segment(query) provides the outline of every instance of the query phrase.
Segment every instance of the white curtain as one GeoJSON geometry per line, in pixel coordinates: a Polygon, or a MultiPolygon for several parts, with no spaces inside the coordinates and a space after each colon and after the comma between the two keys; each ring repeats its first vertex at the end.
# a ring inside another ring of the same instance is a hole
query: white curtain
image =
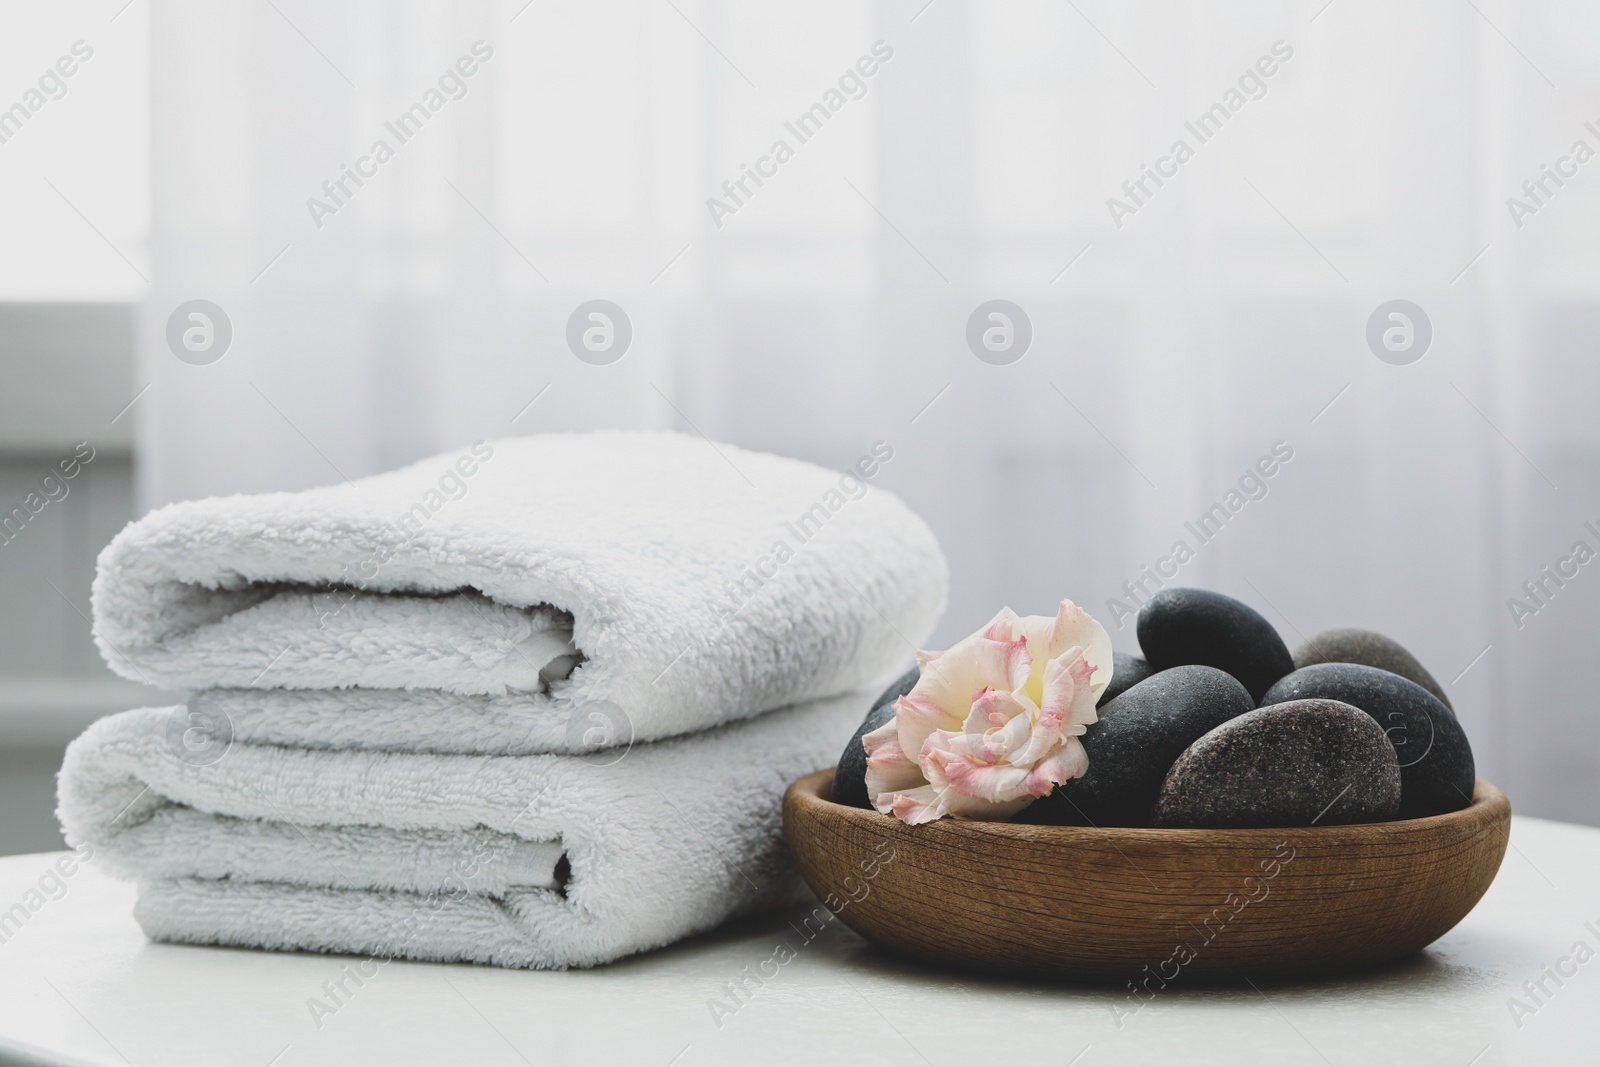
{"type": "MultiPolygon", "coordinates": [[[[1600,823],[1600,719],[1589,711],[1600,673],[1592,654],[1600,565],[1583,567],[1516,623],[1506,602],[1583,538],[1600,550],[1600,433],[1594,421],[1600,162],[1560,164],[1578,139],[1599,150],[1595,12],[1540,4],[1389,5],[1355,1],[1199,5],[999,2],[732,4],[701,0],[452,4],[155,2],[152,11],[154,283],[145,316],[139,433],[145,505],[213,493],[294,488],[370,473],[483,436],[607,426],[672,428],[842,466],[881,439],[895,448],[882,480],[928,518],[950,553],[956,586],[940,641],[965,633],[1003,604],[1034,613],[1069,595],[1108,621],[1183,539],[1193,551],[1171,583],[1212,585],[1259,606],[1292,643],[1329,625],[1369,625],[1407,643],[1451,689],[1485,774],[1509,790],[1520,810],[1600,823]],[[967,317],[989,299],[1013,300],[1032,321],[1032,346],[1017,363],[990,366],[968,350],[967,317]],[[569,314],[590,299],[613,300],[632,321],[632,347],[610,366],[580,361],[564,340],[569,314]],[[164,337],[169,314],[192,298],[222,306],[234,333],[222,360],[199,366],[175,359],[164,337]],[[1429,351],[1409,366],[1381,362],[1365,340],[1369,314],[1396,298],[1417,303],[1433,326],[1429,351]],[[1578,170],[1517,221],[1506,204],[1544,165],[1578,170]],[[1186,527],[1219,503],[1229,518],[1207,544],[1186,527]],[[404,142],[386,127],[419,102],[428,118],[404,142]],[[361,162],[382,139],[393,158],[361,162]]],[[[1135,651],[1131,623],[1113,635],[1135,651]]]]}

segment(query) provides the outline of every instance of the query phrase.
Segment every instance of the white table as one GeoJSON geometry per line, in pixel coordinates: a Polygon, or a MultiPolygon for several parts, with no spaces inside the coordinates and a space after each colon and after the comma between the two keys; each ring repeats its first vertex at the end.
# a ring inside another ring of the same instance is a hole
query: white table
{"type": "MultiPolygon", "coordinates": [[[[1600,955],[1578,967],[1568,954],[1580,939],[1600,953],[1600,830],[1517,817],[1507,858],[1489,895],[1459,927],[1418,957],[1381,972],[1348,979],[1252,989],[1169,989],[1119,1028],[1112,1008],[1129,1004],[1116,990],[1003,982],[921,968],[888,958],[836,922],[807,945],[781,914],[752,920],[661,952],[591,971],[546,973],[394,962],[381,968],[317,1026],[307,1003],[355,959],[150,944],[130,917],[134,889],[84,868],[65,881],[66,892],[27,916],[0,947],[0,1063],[177,1065],[438,1064],[616,1064],[687,1067],[704,1064],[873,1064],[1091,1067],[1117,1063],[1374,1065],[1400,1062],[1482,1067],[1497,1064],[1587,1064],[1600,1062],[1600,955]],[[768,959],[782,939],[799,952],[719,1027],[708,1004],[741,969],[768,959]],[[1550,995],[1535,1003],[1520,987],[1542,978],[1550,995]],[[1558,986],[1541,971],[1558,966],[1577,972],[1558,986]],[[1507,999],[1514,995],[1533,1009],[1515,1021],[1507,999]]],[[[0,859],[0,912],[22,901],[59,856],[53,853],[0,859]]]]}

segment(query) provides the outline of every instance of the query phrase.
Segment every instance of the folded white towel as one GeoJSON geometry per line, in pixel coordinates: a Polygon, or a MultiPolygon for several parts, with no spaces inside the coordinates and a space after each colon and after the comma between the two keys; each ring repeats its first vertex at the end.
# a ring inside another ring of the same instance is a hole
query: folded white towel
{"type": "MultiPolygon", "coordinates": [[[[309,491],[208,499],[168,506],[127,527],[102,553],[93,598],[97,642],[118,674],[167,688],[419,689],[488,699],[463,704],[500,715],[498,724],[480,716],[465,750],[500,752],[565,751],[572,715],[598,701],[618,706],[638,740],[666,737],[883,681],[927,635],[945,603],[947,564],[927,526],[888,491],[867,484],[894,452],[881,442],[846,473],[681,435],[608,432],[508,439],[429,459],[399,471],[309,491]]],[[[394,694],[351,700],[350,706],[394,705],[394,694]]]]}
{"type": "Polygon", "coordinates": [[[869,693],[804,704],[692,736],[582,756],[478,756],[308,750],[235,742],[212,764],[197,766],[182,747],[185,708],[140,709],[101,720],[69,747],[60,779],[60,814],[69,843],[89,842],[108,870],[141,882],[136,915],[148,936],[164,940],[546,968],[593,965],[676,940],[741,914],[790,903],[804,895],[781,839],[781,797],[787,782],[832,761],[863,713],[869,693]]]}
{"type": "Polygon", "coordinates": [[[928,528],[888,492],[867,485],[893,451],[883,444],[846,474],[678,435],[606,433],[504,440],[344,486],[171,505],[128,527],[102,553],[94,594],[96,639],[112,668],[131,678],[197,692],[180,708],[138,710],[100,721],[69,748],[60,778],[60,815],[70,842],[89,842],[110,871],[140,881],[138,921],[156,939],[543,967],[587,966],[660,945],[804,894],[781,841],[781,796],[789,781],[833,760],[870,700],[858,690],[891,674],[929,632],[946,598],[946,564],[928,528]]]}

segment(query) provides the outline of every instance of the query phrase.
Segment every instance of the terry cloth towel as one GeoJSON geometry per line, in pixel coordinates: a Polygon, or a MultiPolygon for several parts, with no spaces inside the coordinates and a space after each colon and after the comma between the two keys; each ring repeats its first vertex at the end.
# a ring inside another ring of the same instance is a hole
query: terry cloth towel
{"type": "Polygon", "coordinates": [[[882,682],[928,634],[945,601],[947,565],[928,527],[892,494],[869,483],[894,452],[882,441],[844,473],[675,433],[551,434],[481,443],[386,474],[298,493],[235,496],[169,505],[130,525],[102,552],[93,597],[96,640],[114,671],[171,690],[245,689],[218,699],[241,710],[240,739],[286,744],[514,754],[584,751],[570,736],[573,717],[600,703],[619,708],[635,740],[664,738],[882,682]],[[310,693],[348,687],[369,690],[338,699],[310,693]],[[348,712],[350,723],[329,726],[326,720],[348,712]]]}
{"type": "Polygon", "coordinates": [[[60,779],[60,815],[70,843],[88,842],[109,871],[141,883],[135,915],[148,935],[159,940],[545,968],[593,965],[680,939],[739,915],[796,902],[804,892],[781,839],[781,799],[786,783],[833,760],[871,697],[865,693],[788,708],[701,734],[581,756],[479,756],[296,749],[235,742],[208,766],[193,763],[180,741],[188,719],[185,707],[135,710],[100,720],[69,747],[60,779]]]}

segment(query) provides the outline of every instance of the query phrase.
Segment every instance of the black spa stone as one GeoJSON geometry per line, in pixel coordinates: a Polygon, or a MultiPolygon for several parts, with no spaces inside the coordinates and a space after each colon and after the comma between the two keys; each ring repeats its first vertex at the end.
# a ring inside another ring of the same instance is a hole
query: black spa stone
{"type": "Polygon", "coordinates": [[[1357,663],[1386,670],[1421,685],[1448,707],[1453,706],[1442,686],[1407,649],[1387,636],[1373,631],[1355,628],[1338,628],[1320,632],[1307,639],[1292,652],[1296,669],[1319,663],[1330,662],[1357,663]]]}
{"type": "Polygon", "coordinates": [[[1137,621],[1138,641],[1150,666],[1158,671],[1181,665],[1202,664],[1223,670],[1237,678],[1258,704],[1269,687],[1295,667],[1290,652],[1268,620],[1243,602],[1214,591],[1175,587],[1157,592],[1140,610],[1137,621]]]}
{"type": "Polygon", "coordinates": [[[1402,798],[1401,772],[1394,751],[1381,726],[1362,710],[1336,700],[1306,699],[1271,705],[1237,716],[1202,736],[1177,758],[1165,778],[1153,812],[1153,826],[1172,828],[1296,827],[1386,821],[1396,817],[1402,798]]]}
{"type": "Polygon", "coordinates": [[[1469,742],[1453,712],[1421,685],[1388,671],[1357,663],[1322,663],[1298,669],[1272,686],[1263,699],[1264,705],[1311,698],[1338,700],[1363,710],[1382,727],[1398,756],[1402,785],[1400,818],[1407,820],[1457,810],[1469,805],[1475,784],[1475,765],[1469,742]]]}
{"type": "Polygon", "coordinates": [[[908,694],[920,679],[920,666],[913,666],[904,674],[891,683],[873,702],[872,707],[875,709],[886,703],[892,703],[900,697],[908,694]]]}
{"type": "Polygon", "coordinates": [[[1155,673],[1144,659],[1121,652],[1113,652],[1113,673],[1111,682],[1102,693],[1097,702],[1097,708],[1102,707],[1128,689],[1155,673]]]}
{"type": "Polygon", "coordinates": [[[1225,672],[1204,665],[1185,665],[1157,673],[1133,686],[1098,710],[1099,722],[1090,725],[1081,739],[1089,760],[1088,771],[1023,809],[1012,821],[1055,825],[1146,826],[1162,783],[1174,760],[1194,741],[1221,724],[1254,708],[1254,703],[1240,682],[1225,672]]]}
{"type": "Polygon", "coordinates": [[[832,799],[837,803],[862,808],[872,808],[865,784],[866,756],[862,742],[863,735],[881,726],[892,718],[894,701],[909,692],[920,678],[920,668],[914,667],[892,683],[876,700],[871,710],[848,742],[837,764],[833,784],[832,799]]]}

